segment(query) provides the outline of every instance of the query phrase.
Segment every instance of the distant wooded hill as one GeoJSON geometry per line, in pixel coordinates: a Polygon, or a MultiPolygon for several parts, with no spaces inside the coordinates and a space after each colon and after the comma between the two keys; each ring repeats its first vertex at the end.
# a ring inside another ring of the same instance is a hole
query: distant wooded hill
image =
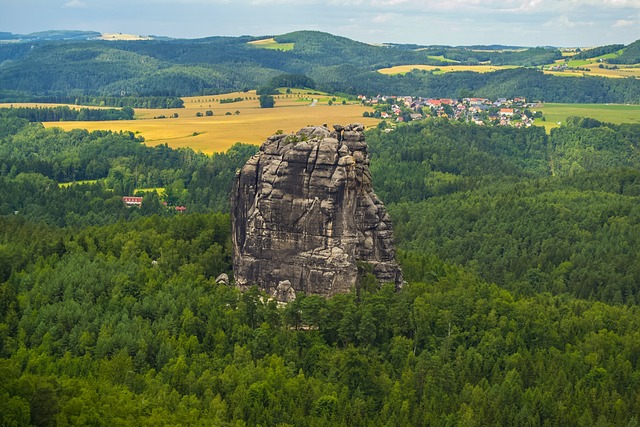
{"type": "MultiPolygon", "coordinates": [[[[636,79],[608,79],[592,77],[575,79],[546,76],[534,68],[508,70],[484,74],[463,72],[452,75],[436,75],[426,72],[412,72],[405,75],[387,76],[376,73],[377,69],[398,65],[415,64],[475,64],[488,61],[494,64],[533,67],[551,63],[562,57],[559,49],[538,47],[527,49],[465,47],[395,45],[375,46],[321,32],[301,31],[274,37],[276,46],[268,49],[248,43],[260,39],[255,37],[214,37],[192,40],[103,41],[79,40],[56,40],[0,44],[0,99],[5,101],[61,95],[70,96],[181,96],[221,93],[261,87],[284,74],[304,75],[321,91],[371,95],[381,93],[436,97],[482,96],[487,97],[510,97],[519,96],[551,102],[639,103],[640,97],[640,82],[636,79]],[[277,43],[292,45],[293,49],[277,49],[277,43]]],[[[616,61],[637,61],[637,42],[626,47],[616,61]]]]}
{"type": "Polygon", "coordinates": [[[53,30],[49,31],[38,32],[27,34],[16,34],[9,32],[0,32],[0,41],[8,41],[27,42],[51,40],[86,40],[95,39],[101,36],[101,32],[91,31],[82,31],[64,30],[60,31],[53,30]]]}

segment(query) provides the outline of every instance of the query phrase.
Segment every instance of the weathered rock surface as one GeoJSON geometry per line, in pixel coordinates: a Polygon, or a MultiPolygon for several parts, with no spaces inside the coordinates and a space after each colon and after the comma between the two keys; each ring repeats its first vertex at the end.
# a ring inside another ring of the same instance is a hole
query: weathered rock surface
{"type": "Polygon", "coordinates": [[[229,276],[225,273],[221,273],[223,274],[218,275],[215,280],[216,284],[220,284],[229,285],[229,276]]]}
{"type": "Polygon", "coordinates": [[[292,290],[328,296],[349,291],[357,281],[357,261],[369,262],[373,269],[373,273],[381,282],[395,282],[398,287],[402,282],[401,272],[394,259],[395,254],[391,222],[382,203],[373,191],[363,125],[354,124],[343,127],[335,124],[333,131],[324,126],[305,127],[295,134],[272,135],[237,174],[234,184],[231,203],[234,252],[234,272],[236,283],[241,287],[256,284],[282,300],[290,299],[292,290]]]}

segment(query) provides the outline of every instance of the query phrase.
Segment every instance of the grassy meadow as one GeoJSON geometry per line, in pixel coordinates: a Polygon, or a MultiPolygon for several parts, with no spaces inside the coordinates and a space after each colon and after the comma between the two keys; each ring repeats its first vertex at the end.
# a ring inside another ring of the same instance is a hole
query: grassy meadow
{"type": "Polygon", "coordinates": [[[71,186],[72,185],[90,184],[94,184],[98,181],[96,180],[81,180],[77,181],[69,182],[58,183],[59,188],[66,188],[71,186]]]}
{"type": "Polygon", "coordinates": [[[534,109],[544,112],[545,121],[537,119],[535,125],[543,126],[548,130],[566,123],[567,117],[573,116],[590,117],[605,122],[618,124],[623,123],[640,123],[640,105],[600,104],[564,104],[546,103],[534,109]]]}
{"type": "Polygon", "coordinates": [[[152,188],[135,188],[133,194],[146,193],[151,193],[156,192],[160,197],[164,196],[166,192],[166,188],[162,187],[154,187],[152,188]]]}
{"type": "Polygon", "coordinates": [[[94,130],[131,131],[145,138],[145,143],[149,145],[168,144],[171,148],[187,147],[207,153],[220,152],[225,151],[236,142],[260,145],[269,136],[281,130],[287,133],[296,131],[307,125],[362,123],[367,127],[377,126],[379,119],[363,117],[363,111],[373,111],[354,101],[342,105],[342,98],[334,98],[328,95],[299,90],[295,90],[290,94],[275,95],[275,108],[260,109],[258,98],[255,91],[232,93],[220,95],[183,98],[185,102],[185,108],[177,109],[136,109],[136,119],[131,121],[61,122],[44,123],[48,127],[59,127],[65,130],[80,128],[94,130]],[[220,103],[220,99],[231,99],[243,97],[241,102],[220,103]],[[206,116],[206,110],[212,111],[214,116],[206,116]],[[178,118],[170,118],[174,113],[178,113],[178,118]],[[166,118],[153,118],[165,115],[166,118]],[[197,117],[198,112],[204,116],[197,117]]]}
{"type": "Polygon", "coordinates": [[[460,61],[449,59],[444,57],[444,55],[439,55],[437,56],[428,56],[429,59],[431,59],[446,63],[448,62],[459,63],[460,61]]]}

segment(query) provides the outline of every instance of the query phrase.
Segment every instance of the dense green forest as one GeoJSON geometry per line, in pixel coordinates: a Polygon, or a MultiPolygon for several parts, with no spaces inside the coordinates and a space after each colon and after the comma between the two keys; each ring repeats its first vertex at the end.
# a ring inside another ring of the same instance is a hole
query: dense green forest
{"type": "MultiPolygon", "coordinates": [[[[638,103],[640,99],[640,83],[639,79],[569,78],[546,75],[535,68],[561,58],[560,50],[540,47],[518,50],[486,50],[437,46],[428,48],[408,49],[391,46],[375,46],[317,31],[300,31],[274,37],[278,42],[294,44],[291,50],[264,49],[251,44],[257,37],[214,37],[190,40],[102,41],[44,41],[29,43],[0,44],[0,99],[7,102],[59,100],[102,103],[106,106],[145,107],[134,102],[137,97],[145,97],[147,104],[173,106],[179,96],[215,94],[259,88],[273,82],[288,83],[294,75],[296,84],[309,84],[324,92],[372,95],[384,94],[435,97],[479,96],[484,97],[522,97],[550,102],[638,103]],[[476,64],[485,60],[498,65],[514,65],[529,67],[484,74],[471,72],[439,74],[422,72],[391,76],[381,74],[375,70],[396,65],[417,64],[447,65],[451,63],[476,64]]],[[[635,44],[630,44],[615,61],[636,61],[635,44]]]]}
{"type": "Polygon", "coordinates": [[[244,293],[215,280],[220,273],[232,274],[228,199],[231,179],[257,147],[237,145],[225,153],[208,156],[188,150],[145,146],[134,134],[53,130],[17,117],[0,117],[0,374],[0,424],[5,425],[106,425],[391,426],[428,425],[633,426],[640,422],[640,312],[638,305],[640,230],[638,154],[640,125],[612,125],[578,117],[548,135],[540,128],[519,129],[477,126],[432,119],[402,125],[390,133],[374,130],[367,132],[374,186],[393,217],[401,264],[408,284],[397,293],[391,285],[378,286],[366,276],[353,292],[328,299],[302,295],[288,306],[279,306],[254,289],[244,293]],[[143,187],[164,187],[167,196],[147,192],[141,208],[125,208],[120,197],[143,187]],[[188,206],[186,215],[162,206],[161,197],[188,206]],[[85,181],[65,187],[57,184],[76,180],[85,181]]]}
{"type": "MultiPolygon", "coordinates": [[[[173,150],[165,145],[151,147],[143,146],[141,138],[129,132],[119,133],[79,130],[64,132],[58,128],[46,129],[39,123],[30,124],[24,119],[6,117],[0,119],[0,216],[17,211],[28,218],[62,226],[103,224],[140,214],[123,207],[121,196],[134,195],[136,188],[165,188],[165,200],[172,205],[187,205],[191,212],[228,211],[229,190],[236,171],[258,147],[237,144],[228,151],[209,156],[186,149],[173,150]],[[67,188],[57,184],[82,181],[67,188]]],[[[156,196],[149,194],[151,200],[143,210],[158,213],[164,212],[156,196]]]]}
{"type": "Polygon", "coordinates": [[[611,303],[634,303],[640,299],[640,266],[637,254],[640,247],[640,172],[640,126],[603,124],[595,120],[574,118],[547,136],[542,128],[515,129],[472,126],[444,121],[425,121],[402,127],[390,134],[377,131],[368,135],[368,141],[375,157],[372,166],[375,188],[394,218],[396,235],[402,248],[438,256],[448,263],[465,265],[485,279],[515,291],[533,294],[539,292],[568,293],[581,298],[594,298],[611,303]]]}

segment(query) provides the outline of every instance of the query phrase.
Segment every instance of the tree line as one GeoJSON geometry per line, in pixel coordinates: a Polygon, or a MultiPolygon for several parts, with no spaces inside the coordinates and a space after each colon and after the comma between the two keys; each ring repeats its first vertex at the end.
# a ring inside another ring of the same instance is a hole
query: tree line
{"type": "Polygon", "coordinates": [[[119,97],[91,96],[78,94],[74,95],[63,94],[53,95],[34,95],[22,92],[11,91],[0,89],[0,101],[5,102],[56,103],[80,105],[123,108],[127,107],[134,108],[163,109],[170,108],[184,108],[184,102],[181,98],[175,97],[149,96],[117,96],[119,97]]]}
{"type": "Polygon", "coordinates": [[[24,118],[31,122],[73,121],[96,121],[119,120],[132,120],[134,117],[134,110],[130,107],[125,107],[121,109],[103,109],[97,108],[93,109],[87,108],[74,109],[67,106],[57,106],[55,107],[18,107],[4,108],[0,109],[0,115],[10,117],[24,118]]]}

